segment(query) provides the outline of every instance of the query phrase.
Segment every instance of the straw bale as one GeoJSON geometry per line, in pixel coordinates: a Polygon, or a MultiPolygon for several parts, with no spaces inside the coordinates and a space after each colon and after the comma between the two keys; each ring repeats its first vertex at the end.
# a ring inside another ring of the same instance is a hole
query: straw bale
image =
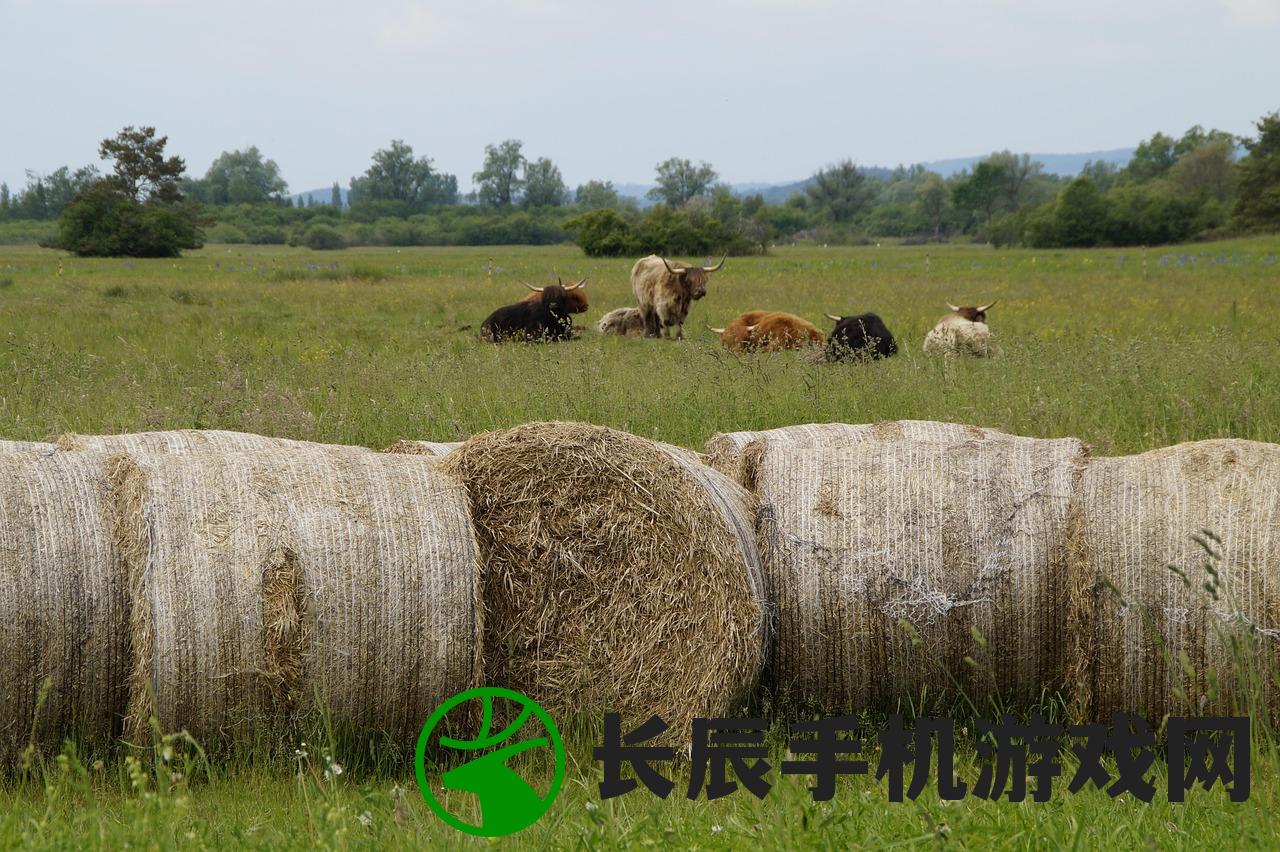
{"type": "Polygon", "coordinates": [[[668,740],[688,742],[692,717],[729,715],[754,688],[762,660],[765,623],[747,493],[700,465],[695,454],[607,428],[575,423],[534,423],[475,437],[444,459],[443,465],[466,484],[484,568],[486,682],[523,691],[563,717],[579,713],[598,721],[600,711],[618,711],[630,726],[656,713],[671,725],[668,740]]]}
{"type": "Polygon", "coordinates": [[[1078,441],[1019,438],[994,434],[985,438],[950,443],[906,440],[867,441],[837,449],[800,449],[770,445],[753,476],[760,505],[757,528],[770,595],[778,610],[767,680],[771,688],[797,705],[832,712],[884,706],[960,690],[976,701],[995,696],[1025,698],[1060,685],[1064,656],[1062,595],[1066,566],[1066,523],[1072,489],[1083,464],[1086,448],[1078,441]]]}
{"type": "Polygon", "coordinates": [[[762,431],[746,431],[715,434],[705,447],[706,463],[751,489],[754,470],[764,452],[771,448],[849,448],[868,442],[899,441],[925,441],[958,442],[1004,437],[1004,433],[981,427],[932,421],[901,420],[862,424],[822,423],[797,425],[762,431]]]}
{"type": "Polygon", "coordinates": [[[182,454],[239,451],[266,451],[313,450],[347,452],[373,452],[364,447],[325,444],[230,431],[184,429],[109,435],[84,435],[68,432],[59,437],[57,443],[61,449],[77,451],[86,450],[132,454],[182,454]]]}
{"type": "Polygon", "coordinates": [[[413,440],[400,440],[388,447],[382,452],[399,454],[433,456],[437,457],[444,456],[461,446],[462,442],[436,442],[413,440]]]}
{"type": "Polygon", "coordinates": [[[398,743],[411,742],[422,722],[442,700],[476,682],[480,628],[475,548],[463,489],[428,460],[380,453],[326,453],[273,451],[117,456],[113,483],[133,599],[131,629],[135,651],[130,687],[129,727],[132,737],[144,737],[148,718],[154,715],[163,731],[185,728],[211,747],[246,743],[276,746],[292,734],[298,720],[324,710],[337,728],[363,736],[385,735],[398,743]]]}
{"type": "Polygon", "coordinates": [[[43,755],[57,750],[65,737],[85,744],[107,741],[118,734],[126,700],[127,645],[125,588],[122,565],[112,539],[103,486],[107,459],[99,454],[0,452],[0,766],[12,766],[30,742],[43,755]]]}
{"type": "Polygon", "coordinates": [[[1094,459],[1085,470],[1073,515],[1069,594],[1072,643],[1068,668],[1080,714],[1108,720],[1113,712],[1135,712],[1157,723],[1165,714],[1207,715],[1231,713],[1233,700],[1258,702],[1276,719],[1280,701],[1280,502],[1280,446],[1241,440],[1206,440],[1124,457],[1094,459]],[[1199,536],[1220,557],[1213,560],[1192,536],[1199,536]],[[1205,529],[1221,540],[1219,544],[1202,534],[1205,529]],[[1258,672],[1262,683],[1248,682],[1258,672]],[[1231,642],[1243,643],[1233,653],[1231,642]]]}
{"type": "Polygon", "coordinates": [[[56,445],[49,443],[22,441],[0,440],[0,454],[25,453],[30,452],[51,453],[57,450],[56,445]]]}

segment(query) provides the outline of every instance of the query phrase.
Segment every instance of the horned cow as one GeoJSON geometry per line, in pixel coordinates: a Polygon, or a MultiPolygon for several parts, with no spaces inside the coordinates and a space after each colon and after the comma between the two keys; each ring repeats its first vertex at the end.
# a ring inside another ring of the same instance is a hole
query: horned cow
{"type": "Polygon", "coordinates": [[[982,357],[999,354],[999,350],[993,341],[991,332],[985,321],[987,312],[996,302],[984,305],[960,307],[947,303],[952,312],[942,317],[925,337],[923,348],[926,353],[947,355],[958,354],[982,357]]]}
{"type": "Polygon", "coordinates": [[[842,316],[826,314],[827,318],[835,321],[836,325],[827,340],[826,357],[831,361],[889,358],[897,353],[897,344],[883,320],[875,313],[869,312],[858,315],[842,316]]]}
{"type": "MultiPolygon", "coordinates": [[[[558,275],[556,284],[562,286],[568,295],[567,307],[568,313],[582,313],[588,310],[588,299],[585,290],[587,279],[585,278],[573,284],[565,285],[558,275]]],[[[522,302],[538,302],[543,288],[535,287],[525,282],[519,282],[532,291],[521,299],[522,302]]]]}
{"type": "Polygon", "coordinates": [[[810,322],[793,314],[782,312],[753,311],[742,314],[724,328],[710,328],[714,332],[720,334],[722,346],[732,351],[746,350],[779,351],[789,349],[800,349],[807,345],[822,345],[824,337],[821,331],[810,322]]]}
{"type": "Polygon", "coordinates": [[[573,334],[569,297],[565,287],[558,285],[550,285],[539,289],[536,301],[523,301],[497,309],[481,324],[481,334],[484,340],[497,343],[506,340],[523,340],[527,342],[570,339],[573,334]]]}
{"type": "Polygon", "coordinates": [[[676,339],[683,339],[683,325],[687,317],[691,301],[702,298],[706,293],[706,287],[710,274],[722,268],[725,260],[712,267],[691,266],[678,261],[672,263],[657,255],[651,255],[637,261],[631,272],[631,283],[645,326],[645,337],[670,336],[670,327],[676,326],[676,339]]]}

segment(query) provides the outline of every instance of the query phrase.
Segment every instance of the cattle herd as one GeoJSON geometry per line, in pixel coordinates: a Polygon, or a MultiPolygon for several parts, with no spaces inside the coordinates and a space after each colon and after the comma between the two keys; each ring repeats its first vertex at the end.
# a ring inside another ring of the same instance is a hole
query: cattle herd
{"type": "MultiPolygon", "coordinates": [[[[836,325],[828,336],[808,320],[787,312],[755,310],[740,315],[723,328],[710,327],[729,351],[774,351],[809,348],[820,349],[829,361],[881,359],[895,355],[899,348],[887,325],[875,312],[852,315],[825,314],[836,325]]],[[[690,265],[652,254],[637,261],[631,270],[631,285],[638,305],[609,310],[597,324],[600,334],[672,339],[683,339],[683,328],[692,302],[705,296],[710,275],[724,267],[725,259],[713,266],[690,265]]],[[[587,311],[586,278],[567,286],[561,281],[540,288],[524,283],[532,291],[521,301],[495,310],[481,325],[482,338],[493,343],[513,340],[529,342],[567,340],[579,335],[571,315],[587,311]]],[[[961,307],[948,303],[949,313],[941,318],[925,337],[923,348],[929,354],[988,356],[999,354],[986,321],[986,313],[996,302],[984,305],[961,307]]]]}

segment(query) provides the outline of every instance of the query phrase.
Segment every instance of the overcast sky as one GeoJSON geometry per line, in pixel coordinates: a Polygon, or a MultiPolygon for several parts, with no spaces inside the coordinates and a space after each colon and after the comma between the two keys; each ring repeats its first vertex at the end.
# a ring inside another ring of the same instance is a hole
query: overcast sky
{"type": "Polygon", "coordinates": [[[1280,0],[687,0],[611,3],[606,0],[390,0],[283,2],[268,0],[0,0],[0,178],[20,188],[27,168],[42,172],[96,161],[96,143],[128,124],[154,124],[197,175],[222,151],[255,145],[279,164],[293,191],[324,187],[364,171],[373,150],[401,137],[468,187],[487,143],[513,137],[524,140],[526,155],[552,157],[571,186],[591,178],[648,182],[655,163],[673,155],[710,161],[726,181],[791,181],[842,157],[877,166],[980,154],[999,149],[1062,154],[1128,146],[1158,130],[1177,134],[1197,123],[1238,133],[1252,132],[1254,119],[1280,107],[1280,0]]]}

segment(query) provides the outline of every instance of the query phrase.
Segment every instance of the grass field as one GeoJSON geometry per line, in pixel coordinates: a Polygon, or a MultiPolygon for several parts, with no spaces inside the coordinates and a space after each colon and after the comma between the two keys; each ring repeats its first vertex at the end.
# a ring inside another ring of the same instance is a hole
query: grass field
{"type": "MultiPolygon", "coordinates": [[[[1040,437],[1079,436],[1099,454],[1128,453],[1210,436],[1280,441],[1280,237],[1150,250],[996,251],[983,247],[778,248],[769,258],[731,258],[692,311],[684,343],[598,337],[593,326],[605,310],[631,303],[627,261],[586,259],[576,248],[384,249],[323,253],[279,248],[213,247],[173,261],[83,260],[33,248],[0,246],[0,438],[43,439],[64,431],[113,432],[168,428],[221,428],[381,448],[402,437],[444,441],[536,419],[583,419],[698,449],[714,432],[829,420],[859,422],[906,418],[960,421],[1040,437]],[[900,341],[901,357],[870,365],[816,363],[801,353],[729,356],[706,329],[756,308],[790,310],[829,328],[821,314],[878,311],[900,341]],[[589,276],[592,305],[582,340],[544,346],[481,344],[476,331],[489,310],[523,296],[520,279],[545,284],[552,268],[566,279],[589,276]],[[969,304],[997,299],[988,319],[1005,353],[1000,359],[945,364],[920,352],[922,338],[950,301],[969,304]]],[[[867,777],[844,783],[834,803],[813,804],[801,779],[784,779],[762,804],[744,792],[719,802],[658,801],[642,793],[600,804],[595,765],[579,749],[562,797],[548,817],[513,841],[528,847],[830,848],[935,845],[969,848],[1272,846],[1280,797],[1280,758],[1269,734],[1255,742],[1252,800],[1233,805],[1222,791],[1148,805],[1095,792],[1056,795],[1048,804],[943,803],[928,794],[915,804],[888,804],[884,786],[867,777]]],[[[69,756],[0,786],[0,844],[99,848],[193,846],[463,847],[474,844],[434,820],[404,766],[383,766],[327,777],[315,748],[294,765],[203,766],[197,761],[157,777],[114,757],[101,766],[69,756]]],[[[975,757],[968,747],[958,761],[971,770],[975,757]]]]}

